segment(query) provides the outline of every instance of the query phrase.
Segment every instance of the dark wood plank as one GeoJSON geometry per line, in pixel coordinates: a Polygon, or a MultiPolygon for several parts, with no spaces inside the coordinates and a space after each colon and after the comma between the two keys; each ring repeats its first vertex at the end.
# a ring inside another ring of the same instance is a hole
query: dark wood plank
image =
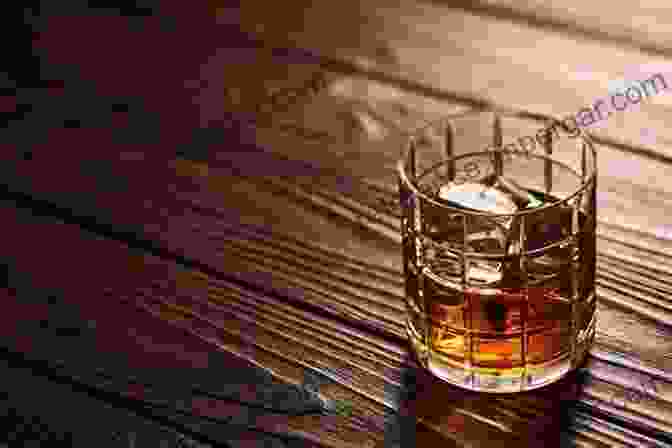
{"type": "MultiPolygon", "coordinates": [[[[203,436],[197,433],[195,439],[172,428],[122,407],[115,406],[106,401],[94,398],[84,392],[35,374],[31,369],[17,367],[4,361],[0,362],[2,374],[0,409],[1,441],[11,444],[1,446],[113,446],[117,447],[142,446],[156,446],[175,447],[190,446],[205,448],[213,445],[203,441],[203,436]],[[68,412],[63,412],[61,403],[67,403],[68,412]]],[[[243,447],[245,434],[231,431],[231,443],[221,445],[229,447],[243,447]]]]}
{"type": "MultiPolygon", "coordinates": [[[[186,327],[174,309],[152,306],[159,299],[175,301],[194,293],[207,294],[195,282],[203,273],[192,272],[171,262],[128,249],[123,244],[83,232],[77,225],[57,224],[52,218],[35,218],[31,213],[9,208],[5,202],[1,212],[7,229],[12,229],[12,238],[3,242],[3,261],[11,268],[8,288],[3,291],[3,302],[8,312],[2,315],[3,346],[32,363],[41,363],[61,377],[76,379],[79,383],[151,405],[152,411],[179,424],[184,412],[196,424],[199,418],[233,425],[239,429],[254,429],[286,439],[306,439],[323,446],[354,446],[364,441],[360,426],[372,419],[393,418],[378,405],[373,407],[378,414],[368,415],[369,400],[332,381],[315,367],[295,362],[285,354],[258,347],[254,330],[241,335],[226,327],[216,330],[216,339],[200,330],[203,326],[186,327]],[[41,247],[41,256],[37,262],[24,250],[25,244],[41,247]],[[351,402],[350,414],[344,414],[338,404],[345,398],[351,402]],[[270,384],[278,379],[288,384],[284,388],[270,384]],[[61,263],[64,252],[72,257],[68,264],[61,263]],[[89,260],[94,258],[100,261],[93,267],[89,260]],[[236,357],[221,351],[228,348],[236,357]]],[[[204,434],[217,440],[226,440],[222,432],[210,432],[204,434]]],[[[263,336],[263,327],[259,326],[259,337],[263,336]]]]}

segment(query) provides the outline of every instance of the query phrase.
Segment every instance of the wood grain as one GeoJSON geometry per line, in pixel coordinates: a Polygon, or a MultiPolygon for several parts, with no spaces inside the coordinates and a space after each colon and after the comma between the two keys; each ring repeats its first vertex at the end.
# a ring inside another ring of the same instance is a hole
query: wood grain
{"type": "MultiPolygon", "coordinates": [[[[260,327],[254,327],[258,329],[252,334],[260,335],[260,339],[248,340],[248,344],[252,343],[263,348],[267,351],[270,349],[272,354],[271,358],[279,356],[288,359],[289,365],[297,363],[305,368],[309,366],[320,366],[319,369],[326,372],[330,372],[331,376],[338,381],[346,384],[356,392],[363,394],[370,399],[375,399],[380,400],[380,404],[390,406],[393,402],[389,392],[390,382],[399,384],[397,379],[395,382],[394,370],[392,371],[393,377],[381,378],[374,372],[381,371],[381,369],[373,365],[369,368],[365,368],[362,362],[369,363],[373,362],[380,363],[383,358],[377,354],[373,360],[369,354],[368,360],[362,358],[362,354],[367,350],[367,346],[363,345],[360,350],[358,356],[356,353],[349,355],[345,365],[348,366],[345,370],[341,367],[333,363],[336,361],[335,354],[339,352],[339,356],[343,356],[341,350],[348,348],[351,353],[352,341],[347,344],[331,344],[340,351],[336,352],[330,352],[321,347],[320,349],[312,345],[312,341],[319,341],[320,339],[315,333],[307,332],[304,330],[294,330],[289,333],[287,329],[281,330],[288,325],[277,318],[265,318],[257,312],[254,322],[248,320],[248,324],[256,322],[265,322],[265,325],[272,325],[269,329],[261,332],[260,327]],[[289,340],[278,348],[277,343],[277,337],[272,337],[273,334],[279,335],[298,334],[296,333],[305,335],[310,334],[313,338],[294,338],[289,340]],[[290,347],[302,341],[308,345],[299,353],[307,353],[297,358],[297,355],[291,355],[291,353],[298,353],[290,347]],[[271,331],[271,333],[266,333],[265,331],[271,331]],[[354,371],[358,373],[353,376],[354,371]],[[262,336],[265,334],[269,336],[262,336]]],[[[613,316],[619,323],[616,325],[609,325],[605,328],[613,329],[622,328],[623,323],[627,324],[627,328],[621,331],[606,335],[610,337],[607,341],[616,341],[608,346],[611,354],[615,349],[622,348],[624,343],[629,344],[627,354],[632,359],[633,355],[636,361],[635,366],[639,366],[641,362],[640,356],[645,355],[650,359],[654,360],[653,365],[663,368],[662,372],[665,372],[664,367],[660,365],[669,347],[669,343],[664,342],[660,334],[661,328],[654,326],[641,320],[637,321],[633,321],[631,317],[624,313],[619,314],[617,310],[607,308],[606,310],[600,309],[601,316],[613,316]],[[660,339],[660,348],[658,352],[645,349],[645,347],[650,347],[651,336],[655,336],[654,340],[660,339]],[[646,328],[650,328],[649,335],[642,337],[635,337],[633,331],[637,328],[641,328],[643,332],[646,328]],[[633,345],[633,341],[640,341],[638,345],[633,345]]],[[[364,304],[357,304],[357,300],[353,301],[353,299],[343,292],[335,294],[331,289],[325,289],[330,295],[342,304],[352,303],[357,307],[364,305],[367,309],[372,305],[365,295],[360,297],[359,301],[365,300],[364,304]]],[[[232,316],[238,316],[238,320],[226,320],[235,328],[241,328],[241,330],[235,331],[231,335],[230,330],[224,334],[228,340],[237,337],[243,337],[241,322],[245,322],[244,314],[240,314],[240,310],[232,316]]],[[[203,316],[203,318],[208,315],[208,309],[199,308],[197,303],[191,302],[184,303],[177,301],[174,305],[182,304],[179,310],[183,313],[188,309],[190,314],[196,311],[198,316],[203,316]]],[[[149,305],[165,307],[167,304],[157,299],[164,296],[159,290],[152,293],[148,292],[144,294],[145,300],[149,300],[149,305]]],[[[202,332],[208,332],[202,337],[208,337],[212,342],[212,329],[207,326],[203,327],[203,323],[212,322],[211,318],[210,320],[201,321],[197,320],[196,323],[200,323],[197,328],[202,332]]],[[[402,303],[401,292],[397,280],[396,285],[392,290],[397,289],[396,300],[397,303],[402,303]]],[[[611,398],[615,392],[602,392],[602,396],[598,394],[601,399],[611,398]]],[[[404,333],[399,323],[398,329],[392,332],[402,338],[404,333]]],[[[396,315],[398,316],[395,322],[401,322],[402,318],[403,312],[397,308],[396,315]]],[[[384,347],[389,350],[389,342],[386,344],[379,342],[374,344],[374,346],[384,347]]],[[[376,322],[371,326],[374,328],[385,328],[380,322],[376,322]]],[[[193,223],[198,221],[195,220],[195,215],[187,215],[188,220],[193,223]]],[[[265,255],[267,259],[272,259],[274,253],[266,251],[265,255]]],[[[215,333],[217,337],[221,339],[223,337],[220,329],[215,333]]],[[[271,273],[275,273],[278,268],[267,267],[271,273]]],[[[390,368],[389,361],[394,361],[394,357],[382,365],[390,368]]],[[[610,360],[617,365],[623,363],[621,360],[610,360]]],[[[339,254],[334,254],[333,260],[340,260],[339,254]]],[[[207,196],[201,193],[199,195],[203,206],[203,198],[207,196]]],[[[229,343],[227,347],[234,350],[235,346],[229,343]]],[[[604,338],[601,334],[598,338],[598,342],[602,341],[604,338]]],[[[293,276],[285,277],[288,281],[292,281],[293,276]]],[[[201,232],[204,230],[203,224],[199,223],[201,232]]],[[[234,252],[232,255],[240,256],[241,252],[234,252]]],[[[313,321],[312,317],[303,319],[306,321],[313,321]]],[[[238,183],[238,190],[245,183],[238,183]]],[[[660,371],[655,373],[653,372],[656,377],[660,375],[660,371]]],[[[171,300],[185,300],[178,297],[171,300]]],[[[233,179],[229,179],[229,185],[235,185],[230,182],[233,179]]],[[[228,258],[222,258],[222,260],[231,259],[230,255],[228,258]]],[[[338,341],[332,336],[330,340],[338,341]]],[[[621,411],[611,410],[617,414],[621,411]]],[[[146,224],[151,224],[151,221],[145,221],[146,224]]],[[[223,266],[233,266],[230,264],[224,264],[223,266]]],[[[259,265],[256,265],[257,270],[254,272],[258,272],[259,265]]],[[[658,426],[650,425],[655,428],[661,428],[658,426]]],[[[155,201],[154,206],[160,206],[155,201]]],[[[219,263],[213,263],[213,265],[222,265],[219,263]]],[[[645,407],[641,412],[647,411],[645,407]]],[[[342,318],[343,314],[337,313],[342,318]]],[[[164,202],[163,210],[166,210],[164,202]]],[[[318,280],[314,279],[311,281],[315,282],[318,280]]],[[[278,257],[277,252],[274,256],[278,257]]],[[[362,257],[365,259],[371,257],[362,257]]],[[[230,301],[231,295],[228,295],[230,301]]],[[[397,352],[402,349],[396,349],[397,352]]],[[[371,320],[370,314],[368,319],[371,320]]],[[[228,272],[225,268],[224,272],[228,272]]]]}
{"type": "MultiPolygon", "coordinates": [[[[394,167],[400,135],[440,115],[495,103],[528,115],[530,131],[537,129],[539,113],[565,114],[601,94],[610,80],[623,74],[619,57],[635,65],[661,61],[637,49],[607,46],[430,3],[307,5],[298,1],[285,6],[290,19],[283,21],[252,2],[224,17],[263,39],[232,33],[231,24],[199,23],[189,11],[179,24],[203,24],[199,45],[186,48],[175,34],[164,44],[185,60],[173,73],[174,52],[155,52],[160,34],[152,25],[137,46],[124,21],[56,19],[41,42],[55,63],[67,64],[74,56],[91,55],[80,67],[101,92],[138,94],[129,127],[136,132],[160,115],[161,131],[150,125],[145,142],[130,131],[105,130],[86,121],[90,102],[75,103],[85,126],[79,129],[48,130],[49,142],[28,147],[17,138],[2,148],[0,169],[6,193],[68,223],[39,222],[10,205],[3,210],[5,256],[32,280],[14,288],[33,292],[31,283],[62,291],[63,297],[89,297],[76,305],[103,323],[116,305],[140,311],[205,345],[203,351],[227,350],[264,367],[291,384],[302,384],[308,373],[322,379],[318,394],[339,413],[317,416],[255,415],[254,429],[308,439],[325,446],[407,446],[410,437],[431,445],[448,442],[463,446],[557,443],[578,446],[669,446],[672,339],[669,300],[672,246],[666,216],[671,204],[669,150],[664,125],[668,107],[656,101],[612,119],[600,132],[600,186],[599,271],[600,317],[596,345],[585,368],[552,387],[537,392],[498,397],[468,393],[446,385],[418,370],[406,348],[394,167]],[[329,86],[261,119],[275,92],[300,88],[319,72],[329,86]],[[145,72],[123,69],[115,45],[128,43],[130,65],[142,66],[146,54],[154,54],[145,72]],[[103,49],[88,54],[71,30],[78,30],[103,49]],[[639,130],[646,125],[661,131],[652,143],[640,145],[639,130]],[[551,54],[568,55],[561,70],[539,64],[551,54]],[[356,32],[331,32],[345,23],[357,23],[356,32]],[[38,260],[23,249],[29,245],[42,248],[38,260]],[[285,42],[322,55],[281,48],[285,42]],[[171,108],[164,105],[165,91],[173,92],[171,108]],[[585,65],[594,76],[579,80],[585,65]],[[80,227],[101,236],[97,239],[82,232],[80,227]],[[134,250],[111,240],[125,240],[134,250]],[[632,177],[632,166],[643,174],[632,177]]],[[[210,419],[212,425],[240,414],[242,408],[207,398],[178,408],[198,421],[210,419]]],[[[36,111],[54,121],[67,112],[72,89],[66,81],[65,96],[36,111]]],[[[15,340],[16,348],[29,352],[37,344],[26,337],[15,340]]],[[[29,319],[35,308],[18,302],[15,313],[29,319]]],[[[11,135],[24,137],[33,132],[30,121],[11,135]]],[[[160,330],[147,326],[145,338],[160,330]]]]}
{"type": "MultiPolygon", "coordinates": [[[[298,206],[282,194],[265,190],[250,178],[219,175],[216,164],[200,171],[201,176],[194,176],[194,163],[169,163],[160,185],[172,185],[180,200],[173,200],[163,192],[144,190],[151,203],[130,194],[107,193],[75,170],[59,172],[57,179],[45,169],[42,177],[31,176],[30,191],[76,210],[83,215],[92,214],[98,222],[106,220],[120,228],[129,228],[145,237],[155,238],[172,251],[203,262],[209,272],[224,276],[237,271],[236,278],[250,284],[262,285],[264,291],[281,295],[300,309],[308,303],[340,322],[360,321],[365,327],[387,336],[387,346],[380,342],[374,345],[388,347],[392,340],[403,341],[400,275],[392,282],[389,273],[399,268],[398,261],[364,275],[361,266],[356,277],[348,270],[358,265],[351,260],[394,260],[387,253],[388,244],[381,245],[365,233],[355,247],[343,253],[342,242],[352,238],[347,226],[335,219],[327,220],[298,206]],[[272,249],[293,240],[293,246],[311,248],[315,239],[324,247],[316,251],[337,265],[346,260],[340,270],[309,267],[299,262],[286,265],[288,254],[272,249]],[[289,208],[306,225],[299,228],[281,220],[282,216],[241,200],[252,195],[286,213],[289,208]],[[174,212],[183,209],[190,190],[199,207],[187,213],[174,212]],[[71,183],[66,195],[52,190],[66,179],[71,183]],[[271,230],[254,225],[270,218],[275,223],[271,230]],[[260,272],[270,273],[271,283],[259,282],[260,272]],[[235,204],[237,215],[228,212],[222,203],[235,204]],[[370,290],[382,292],[387,301],[377,300],[370,290]],[[304,232],[319,228],[322,233],[307,237],[304,232]],[[251,249],[247,255],[236,246],[251,249]],[[353,285],[363,293],[353,295],[353,285]],[[134,215],[121,212],[135,209],[134,215]],[[264,256],[254,258],[254,250],[264,256]],[[71,188],[81,181],[81,188],[71,188]],[[316,268],[321,275],[312,275],[316,268]]],[[[178,298],[158,300],[165,295],[151,289],[142,295],[145,304],[160,317],[183,325],[186,317],[200,337],[233,351],[241,351],[240,345],[257,347],[261,362],[270,366],[284,360],[282,371],[294,371],[294,381],[301,369],[312,368],[325,373],[351,391],[351,399],[362,396],[379,404],[378,416],[387,407],[394,406],[395,387],[399,387],[400,364],[393,359],[383,362],[381,356],[363,356],[368,348],[364,344],[358,352],[352,353],[352,342],[324,345],[316,333],[290,327],[276,316],[257,313],[254,320],[245,319],[245,307],[232,310],[226,320],[207,318],[217,309],[203,308],[193,301],[178,298]],[[264,323],[253,327],[255,338],[249,339],[250,323],[264,323]],[[395,367],[382,377],[377,373],[395,367]],[[303,338],[286,338],[296,334],[307,336],[303,338]],[[173,313],[158,312],[167,308],[173,313]]],[[[618,310],[600,306],[600,316],[613,318],[618,323],[600,327],[597,346],[612,353],[627,346],[626,356],[633,361],[629,366],[619,359],[609,359],[613,364],[635,368],[659,381],[667,376],[669,341],[662,328],[618,310]],[[660,341],[653,351],[651,341],[660,341]],[[646,371],[648,365],[659,370],[646,371]]],[[[658,422],[656,409],[662,405],[656,401],[635,408],[638,419],[629,416],[629,401],[621,402],[627,383],[618,384],[619,378],[628,378],[630,369],[619,375],[611,375],[608,382],[595,380],[588,392],[590,407],[656,431],[666,431],[666,425],[658,422]]],[[[486,407],[460,409],[455,415],[468,415],[474,432],[467,432],[461,442],[466,444],[484,430],[483,423],[493,432],[491,439],[501,438],[502,419],[514,411],[504,409],[492,416],[486,407]]],[[[124,179],[127,192],[138,191],[133,186],[134,173],[143,172],[141,163],[151,163],[154,175],[158,177],[160,164],[155,159],[150,161],[108,161],[109,178],[124,179]]],[[[15,169],[26,169],[45,158],[47,153],[34,151],[31,162],[14,164],[15,169]]],[[[453,433],[440,423],[426,423],[440,432],[453,433]]],[[[397,252],[398,248],[389,246],[389,254],[397,252]]],[[[332,334],[328,340],[338,341],[332,334]]]]}
{"type": "MultiPolygon", "coordinates": [[[[69,383],[44,376],[32,369],[3,360],[1,365],[3,381],[0,387],[3,395],[0,411],[3,431],[1,441],[9,443],[27,445],[43,445],[59,443],[69,446],[107,444],[113,443],[117,446],[133,446],[137,444],[171,447],[191,446],[202,448],[213,446],[202,435],[190,430],[177,431],[165,424],[119,406],[117,401],[114,406],[98,397],[94,398],[84,390],[70,387],[69,383]],[[69,412],[64,413],[56,403],[68,402],[69,412]]],[[[243,430],[237,431],[229,429],[228,447],[242,447],[249,441],[262,439],[271,446],[282,446],[282,442],[277,442],[260,434],[252,434],[243,430]]]]}
{"type": "MultiPolygon", "coordinates": [[[[370,77],[396,77],[399,85],[425,87],[425,95],[433,91],[438,96],[450,94],[473,104],[495,103],[503,108],[559,116],[573,115],[582,107],[606,96],[611,82],[635,76],[634,71],[668,67],[666,59],[608,43],[592,41],[480,15],[449,7],[451,3],[399,2],[394,5],[369,3],[362,5],[353,2],[338,8],[324,4],[308,6],[298,1],[287,5],[287,20],[275,22],[267,11],[248,3],[238,10],[225,9],[231,23],[233,15],[243,29],[274,45],[298,47],[335,60],[348,62],[370,77]],[[341,23],[358,23],[355,32],[344,34],[339,27],[341,23]],[[553,54],[563,54],[562,64],[553,60],[553,54]],[[528,42],[544,42],[532,47],[528,42]]],[[[669,159],[668,137],[659,125],[665,122],[669,101],[664,93],[646,103],[611,116],[592,131],[605,143],[625,144],[641,153],[669,159]],[[643,143],[642,129],[653,129],[652,142],[643,143]]]]}
{"type": "MultiPolygon", "coordinates": [[[[194,289],[186,286],[184,268],[168,261],[130,250],[120,243],[82,232],[79,226],[55,223],[51,218],[36,218],[28,212],[4,207],[1,212],[7,229],[11,229],[13,237],[4,242],[3,262],[12,267],[11,290],[4,290],[3,301],[9,313],[3,313],[3,345],[38,361],[55,363],[65,377],[74,377],[93,387],[111,390],[128,398],[139,399],[161,409],[176,422],[176,411],[235,424],[239,427],[257,429],[272,434],[312,440],[322,446],[362,446],[361,424],[371,417],[363,416],[366,400],[358,396],[352,397],[353,403],[363,400],[363,404],[352,409],[350,417],[315,408],[275,410],[241,407],[240,398],[253,405],[251,397],[242,390],[238,403],[226,399],[228,381],[237,381],[231,375],[238,364],[255,361],[256,347],[230,333],[228,338],[211,339],[191,329],[193,336],[184,333],[185,327],[170,327],[161,322],[175,322],[173,315],[155,307],[149,310],[160,319],[152,318],[142,307],[146,289],[154,285],[153,300],[167,294],[172,284],[173,294],[185,283],[185,290],[176,294],[187,294],[194,289]],[[29,242],[42,248],[40,262],[36,264],[22,248],[29,242]],[[39,322],[50,322],[62,331],[40,338],[39,322]],[[64,332],[63,328],[74,327],[76,335],[82,322],[94,325],[95,331],[85,331],[81,338],[74,338],[72,331],[64,332]],[[241,358],[237,362],[220,352],[227,347],[241,358]],[[92,256],[104,260],[93,269],[87,265],[92,256]],[[65,252],[73,255],[72,262],[66,265],[61,261],[65,252]],[[92,375],[103,370],[107,383],[92,375]],[[174,373],[168,378],[162,378],[168,371],[174,373]],[[39,291],[30,285],[40,284],[39,291]]],[[[305,368],[266,352],[260,354],[256,365],[265,364],[277,378],[296,385],[306,384],[305,368]]],[[[321,378],[325,388],[349,396],[353,394],[313,369],[313,374],[321,378]]],[[[258,393],[263,385],[258,379],[251,383],[258,393]]],[[[262,401],[266,408],[274,402],[267,395],[262,401]]],[[[320,399],[331,403],[331,399],[319,392],[320,399]]]]}
{"type": "MultiPolygon", "coordinates": [[[[262,297],[199,272],[186,271],[165,260],[130,252],[120,244],[83,233],[77,226],[52,223],[50,218],[36,219],[25,212],[3,208],[3,220],[13,236],[13,243],[6,242],[5,261],[13,265],[14,277],[29,275],[30,282],[13,281],[14,294],[4,298],[14,319],[51,309],[38,295],[27,303],[24,297],[33,293],[29,283],[41,284],[42,295],[57,295],[52,301],[70,304],[71,323],[83,320],[96,323],[96,348],[106,354],[95,359],[107,360],[110,348],[123,349],[125,353],[139,353],[127,342],[104,346],[101,337],[122,336],[109,316],[122,316],[137,341],[142,341],[139,331],[152,337],[153,352],[171,332],[157,324],[162,321],[182,329],[213,346],[230,350],[271,368],[277,376],[294,383],[303,380],[306,370],[324,378],[318,392],[327,403],[345,399],[352,405],[350,418],[321,416],[328,431],[339,431],[339,437],[323,432],[316,434],[317,416],[292,417],[257,413],[253,426],[270,433],[303,436],[305,432],[328,446],[346,446],[350,443],[381,443],[390,441],[388,431],[395,418],[391,412],[405,406],[401,387],[409,388],[409,381],[431,381],[433,394],[441,390],[454,400],[460,398],[449,412],[436,413],[432,400],[418,396],[412,401],[414,415],[426,423],[424,431],[429,429],[468,446],[478,446],[485,433],[492,444],[525,437],[527,425],[520,415],[510,422],[511,413],[528,415],[520,406],[539,401],[535,406],[553,406],[547,398],[572,385],[566,384],[539,394],[505,400],[489,411],[493,398],[477,394],[467,394],[456,388],[446,388],[427,376],[422,376],[412,362],[407,360],[404,346],[399,344],[395,350],[371,351],[370,347],[390,345],[390,341],[378,340],[370,335],[360,334],[359,344],[349,333],[353,331],[337,320],[327,320],[269,297],[262,297]],[[88,251],[106,259],[105,277],[92,275],[83,282],[82,274],[88,251]],[[42,248],[41,263],[37,264],[22,250],[21,232],[42,248]],[[74,257],[69,266],[53,270],[65,247],[74,257]],[[155,324],[133,311],[137,306],[158,318],[155,324]],[[364,440],[354,430],[364,424],[373,425],[364,440]],[[459,420],[462,431],[454,434],[445,423],[459,420]],[[126,267],[135,266],[130,277],[126,267]],[[239,330],[246,321],[247,331],[239,330]]],[[[118,379],[107,384],[106,389],[140,399],[152,405],[209,418],[233,418],[232,423],[251,425],[241,420],[240,407],[222,402],[222,397],[192,397],[191,405],[175,400],[177,393],[167,394],[164,388],[169,383],[158,383],[154,392],[151,384],[137,383],[125,391],[118,379]]],[[[26,351],[26,342],[33,346],[32,357],[46,356],[44,341],[24,339],[35,330],[19,330],[16,325],[2,325],[12,346],[26,351]]],[[[71,375],[75,372],[87,379],[87,369],[73,367],[74,345],[70,356],[61,336],[51,350],[65,357],[60,368],[71,375]]],[[[163,363],[176,361],[172,350],[162,354],[163,363]]],[[[147,364],[148,359],[129,358],[137,368],[147,364]]],[[[65,317],[46,318],[62,325],[65,317]]],[[[423,387],[416,391],[425,395],[430,389],[423,387]]]]}
{"type": "MultiPolygon", "coordinates": [[[[665,31],[671,19],[666,5],[658,0],[645,1],[627,8],[614,8],[612,4],[605,2],[592,2],[588,4],[577,2],[558,2],[538,0],[528,0],[521,2],[514,2],[510,0],[486,0],[482,2],[472,2],[467,6],[465,1],[461,6],[481,14],[497,17],[506,20],[513,20],[527,23],[545,29],[557,30],[570,35],[579,35],[592,40],[612,42],[624,47],[636,48],[643,52],[654,55],[669,56],[672,42],[665,31]]],[[[450,2],[451,7],[459,2],[450,2]]]]}

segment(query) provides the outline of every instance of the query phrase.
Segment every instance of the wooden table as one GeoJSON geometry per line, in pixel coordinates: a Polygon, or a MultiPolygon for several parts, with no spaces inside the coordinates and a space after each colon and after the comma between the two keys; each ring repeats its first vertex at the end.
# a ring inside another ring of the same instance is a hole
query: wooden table
{"type": "Polygon", "coordinates": [[[531,131],[544,125],[541,114],[566,115],[606,93],[608,83],[647,63],[663,67],[672,47],[661,23],[671,15],[652,0],[640,4],[638,18],[605,1],[562,7],[547,2],[492,0],[477,2],[291,2],[275,8],[254,0],[242,6],[214,2],[186,7],[170,2],[117,16],[105,9],[27,12],[33,27],[34,78],[3,86],[2,114],[8,123],[0,132],[2,185],[0,252],[7,279],[2,291],[3,412],[8,444],[36,435],[80,446],[260,446],[389,447],[398,446],[672,446],[672,257],[671,132],[665,125],[671,97],[665,92],[590,129],[599,145],[598,327],[595,345],[586,366],[558,383],[536,391],[509,395],[477,394],[444,384],[420,370],[409,353],[405,335],[395,165],[399,136],[445,114],[493,105],[527,115],[531,131]]]}

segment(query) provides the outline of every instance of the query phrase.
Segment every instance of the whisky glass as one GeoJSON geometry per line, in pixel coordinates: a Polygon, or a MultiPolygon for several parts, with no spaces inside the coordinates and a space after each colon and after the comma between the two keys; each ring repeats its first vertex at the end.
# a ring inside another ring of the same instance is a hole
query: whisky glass
{"type": "Polygon", "coordinates": [[[596,151],[588,135],[570,121],[544,117],[526,117],[494,110],[479,110],[457,114],[424,126],[405,139],[397,167],[402,217],[403,260],[405,277],[406,327],[412,351],[420,364],[442,380],[466,389],[488,392],[516,392],[534,389],[556,381],[583,362],[595,336],[595,303],[596,151]]]}

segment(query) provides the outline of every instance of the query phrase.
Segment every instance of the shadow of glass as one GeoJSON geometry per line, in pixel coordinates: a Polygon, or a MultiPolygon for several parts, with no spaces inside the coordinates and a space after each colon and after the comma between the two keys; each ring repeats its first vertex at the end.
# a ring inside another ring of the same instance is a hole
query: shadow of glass
{"type": "Polygon", "coordinates": [[[574,446],[575,435],[572,431],[575,413],[579,405],[578,399],[588,380],[585,370],[580,367],[556,382],[535,390],[516,393],[496,394],[470,391],[447,383],[429,373],[408,355],[406,367],[402,375],[402,385],[399,397],[399,412],[396,421],[386,428],[386,446],[423,446],[431,440],[435,442],[443,438],[442,446],[505,447],[509,448],[536,447],[561,447],[574,446]]]}

